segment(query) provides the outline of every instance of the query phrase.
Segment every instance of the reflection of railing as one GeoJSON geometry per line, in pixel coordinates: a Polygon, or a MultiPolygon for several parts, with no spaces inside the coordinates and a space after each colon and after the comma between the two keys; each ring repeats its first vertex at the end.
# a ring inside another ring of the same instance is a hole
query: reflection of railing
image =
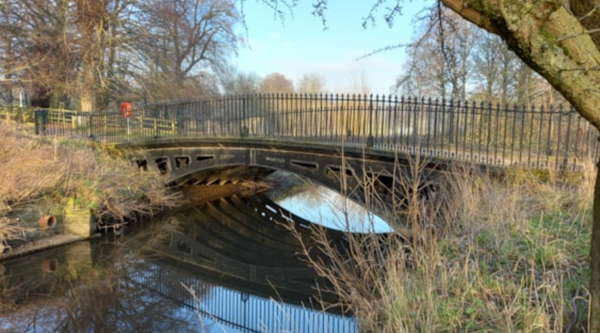
{"type": "MultiPolygon", "coordinates": [[[[138,331],[154,324],[168,332],[177,332],[185,330],[167,329],[167,322],[180,322],[195,318],[193,311],[198,309],[205,320],[246,332],[356,332],[354,319],[279,301],[275,302],[267,297],[254,295],[222,284],[218,276],[210,278],[198,270],[187,270],[179,260],[142,256],[135,252],[114,252],[110,249],[123,250],[126,242],[115,247],[104,240],[97,243],[82,242],[39,252],[1,262],[0,285],[3,289],[0,307],[0,325],[3,332],[54,331],[98,331],[98,327],[102,327],[102,331],[138,331]],[[198,303],[185,286],[193,288],[198,298],[198,303]],[[186,316],[180,309],[187,309],[190,315],[186,316]],[[115,326],[103,326],[107,321],[115,326]],[[88,309],[103,309],[96,312],[88,309]],[[98,273],[104,278],[99,280],[98,273]]],[[[191,328],[185,332],[201,330],[191,322],[181,324],[191,328]]]]}
{"type": "Polygon", "coordinates": [[[598,131],[572,109],[512,107],[486,104],[377,96],[345,95],[300,95],[275,94],[232,96],[197,101],[157,104],[133,111],[133,116],[126,119],[118,113],[76,113],[63,119],[51,115],[44,119],[39,111],[35,119],[47,134],[90,136],[117,142],[166,138],[204,137],[213,138],[236,137],[305,142],[309,144],[322,144],[356,146],[492,165],[559,169],[574,168],[581,160],[598,157],[598,131]]]}
{"type": "MultiPolygon", "coordinates": [[[[212,318],[225,325],[249,332],[355,332],[354,318],[341,316],[342,309],[330,307],[327,313],[321,310],[320,303],[313,297],[317,292],[316,287],[325,288],[319,291],[320,299],[330,304],[339,301],[338,297],[330,293],[327,281],[323,279],[296,254],[303,250],[301,244],[283,225],[292,218],[307,247],[316,248],[311,239],[312,234],[308,222],[294,216],[263,196],[245,198],[232,197],[205,204],[200,207],[171,212],[160,223],[179,226],[159,243],[146,249],[151,257],[160,257],[160,261],[151,262],[140,266],[140,270],[127,267],[132,272],[126,274],[145,286],[190,307],[198,307],[207,318],[212,318]],[[194,301],[188,290],[178,282],[193,288],[199,297],[199,302],[194,301]]],[[[340,232],[331,231],[331,242],[338,247],[344,234],[340,232]]]]}
{"type": "Polygon", "coordinates": [[[196,272],[189,272],[181,268],[181,264],[177,260],[167,259],[159,262],[146,262],[135,267],[131,265],[124,265],[128,279],[146,289],[153,291],[158,296],[172,300],[193,310],[198,310],[205,320],[236,329],[246,333],[265,332],[356,332],[354,320],[322,311],[290,304],[222,286],[215,280],[207,280],[196,272]],[[191,293],[190,289],[197,295],[196,300],[191,293]]]}

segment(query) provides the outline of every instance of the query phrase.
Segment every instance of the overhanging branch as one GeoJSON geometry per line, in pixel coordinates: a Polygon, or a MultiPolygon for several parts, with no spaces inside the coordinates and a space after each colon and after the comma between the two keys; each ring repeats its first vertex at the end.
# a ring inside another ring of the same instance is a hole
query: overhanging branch
{"type": "Polygon", "coordinates": [[[467,6],[463,0],[440,0],[444,5],[464,18],[489,32],[497,34],[499,33],[499,29],[490,19],[486,17],[481,13],[467,6]]]}

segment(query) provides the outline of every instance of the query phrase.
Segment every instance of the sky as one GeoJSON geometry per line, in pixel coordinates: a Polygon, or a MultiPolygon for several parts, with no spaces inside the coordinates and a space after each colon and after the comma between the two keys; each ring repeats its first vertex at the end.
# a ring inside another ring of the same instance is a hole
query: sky
{"type": "Polygon", "coordinates": [[[364,29],[362,25],[363,18],[367,16],[374,0],[330,0],[326,14],[327,30],[324,29],[321,18],[312,15],[312,0],[300,0],[299,4],[283,22],[275,16],[273,10],[255,0],[244,1],[243,11],[248,32],[242,32],[246,39],[246,45],[240,48],[237,60],[237,71],[255,73],[262,77],[275,72],[280,73],[291,79],[296,84],[305,73],[315,73],[324,77],[329,92],[348,92],[352,89],[353,83],[365,78],[374,94],[389,94],[398,76],[402,74],[405,55],[405,48],[400,48],[363,57],[376,50],[392,45],[405,44],[411,41],[414,29],[413,18],[432,0],[404,0],[403,15],[395,21],[394,25],[391,29],[383,19],[383,10],[377,13],[375,25],[364,29]]]}

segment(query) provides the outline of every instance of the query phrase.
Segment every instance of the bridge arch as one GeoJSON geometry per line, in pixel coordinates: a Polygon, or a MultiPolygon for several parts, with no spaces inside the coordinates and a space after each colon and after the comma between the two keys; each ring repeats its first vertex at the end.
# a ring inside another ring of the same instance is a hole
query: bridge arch
{"type": "MultiPolygon", "coordinates": [[[[380,202],[371,202],[367,208],[386,219],[393,206],[394,190],[394,177],[399,168],[410,168],[410,157],[402,155],[356,147],[333,148],[325,145],[321,146],[313,144],[308,147],[300,143],[274,143],[267,140],[229,139],[210,140],[206,139],[168,140],[130,143],[117,145],[122,149],[131,151],[137,160],[149,167],[155,167],[161,170],[168,178],[169,183],[176,186],[235,182],[244,176],[245,172],[252,177],[258,178],[269,174],[259,170],[281,170],[302,176],[339,193],[364,206],[369,191],[376,190],[380,202]],[[365,183],[371,184],[372,188],[365,190],[365,183]]],[[[445,169],[446,162],[430,159],[427,167],[434,169],[445,169]]]]}

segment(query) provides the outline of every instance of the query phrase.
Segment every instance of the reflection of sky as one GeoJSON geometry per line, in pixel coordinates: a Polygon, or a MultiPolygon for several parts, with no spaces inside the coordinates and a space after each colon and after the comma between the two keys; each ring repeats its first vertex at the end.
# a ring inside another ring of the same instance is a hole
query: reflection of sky
{"type": "Polygon", "coordinates": [[[279,202],[279,205],[293,213],[309,221],[320,224],[327,227],[344,231],[349,230],[355,232],[389,232],[392,230],[386,222],[374,214],[368,211],[361,206],[333,191],[321,186],[317,186],[316,189],[307,191],[287,198],[279,202]]]}
{"type": "MultiPolygon", "coordinates": [[[[22,283],[32,287],[22,290],[24,299],[23,305],[10,312],[0,314],[0,332],[200,332],[213,333],[295,332],[300,333],[357,332],[353,319],[278,301],[208,282],[199,273],[179,267],[176,260],[167,263],[131,254],[119,254],[125,257],[96,256],[100,261],[94,267],[91,261],[93,256],[88,245],[87,251],[71,262],[61,253],[56,257],[61,259],[59,269],[51,273],[40,270],[38,261],[20,259],[7,264],[8,270],[5,276],[0,275],[0,282],[6,281],[8,287],[22,283]],[[81,279],[76,279],[61,287],[58,282],[65,282],[60,278],[75,270],[81,279]],[[87,284],[90,273],[94,277],[106,277],[106,285],[101,282],[87,284]],[[194,301],[191,290],[198,296],[198,302],[194,301]],[[196,309],[201,310],[201,315],[197,314],[196,309]]],[[[46,251],[39,253],[41,258],[54,254],[46,251]]],[[[57,250],[66,252],[69,246],[57,250]]]]}
{"type": "Polygon", "coordinates": [[[224,287],[213,286],[210,294],[203,297],[200,301],[199,308],[202,312],[202,332],[252,333],[267,332],[293,332],[346,333],[357,332],[352,318],[344,318],[337,315],[326,314],[319,310],[314,310],[258,296],[251,295],[224,287]]]}
{"type": "Polygon", "coordinates": [[[288,332],[307,333],[312,332],[327,333],[332,332],[349,333],[357,331],[353,319],[322,312],[318,307],[314,309],[271,299],[204,281],[193,273],[186,273],[182,270],[175,273],[170,265],[160,265],[148,264],[146,272],[135,270],[130,273],[129,278],[148,291],[152,298],[162,298],[173,305],[168,308],[174,311],[171,317],[180,319],[186,322],[193,322],[199,332],[208,333],[226,332],[231,333],[288,332]],[[195,309],[199,310],[199,316],[192,321],[189,316],[196,317],[195,309]],[[198,295],[196,300],[189,290],[198,295]],[[165,288],[165,280],[169,280],[168,286],[165,288]]]}

